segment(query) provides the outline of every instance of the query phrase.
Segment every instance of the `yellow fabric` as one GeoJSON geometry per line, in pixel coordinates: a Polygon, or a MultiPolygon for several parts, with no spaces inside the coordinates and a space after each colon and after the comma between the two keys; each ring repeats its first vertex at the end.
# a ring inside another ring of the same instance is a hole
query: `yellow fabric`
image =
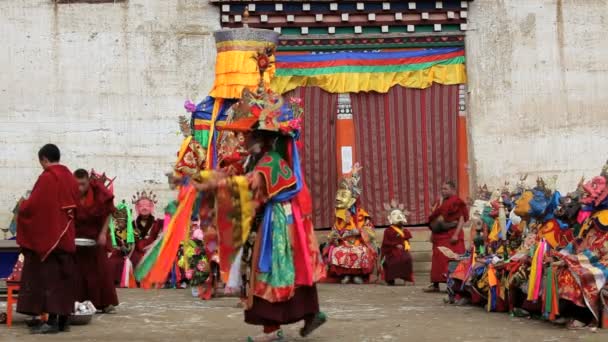
{"type": "Polygon", "coordinates": [[[307,76],[277,76],[272,79],[271,86],[272,90],[278,93],[282,94],[301,86],[317,86],[331,93],[367,92],[372,91],[382,93],[386,93],[393,86],[398,85],[409,88],[415,88],[422,89],[430,87],[433,82],[446,85],[461,84],[467,83],[466,68],[464,64],[455,64],[451,65],[436,65],[424,70],[402,72],[380,73],[342,73],[307,76]]]}
{"type": "Polygon", "coordinates": [[[489,286],[487,294],[488,293],[487,311],[490,312],[491,310],[492,303],[491,296],[491,291],[492,287],[497,286],[498,282],[496,272],[494,267],[491,263],[488,268],[487,274],[488,276],[488,284],[489,286]]]}
{"type": "Polygon", "coordinates": [[[538,231],[539,233],[539,238],[542,239],[544,238],[549,244],[552,248],[556,248],[559,244],[559,242],[556,238],[555,230],[559,228],[555,222],[553,221],[547,221],[540,226],[538,231]]]}
{"type": "MultiPolygon", "coordinates": [[[[232,99],[236,99],[240,98],[244,88],[255,89],[259,83],[260,77],[257,63],[255,59],[257,48],[252,48],[252,51],[220,51],[217,55],[214,85],[210,95],[215,98],[232,99]]],[[[274,56],[270,56],[271,63],[264,75],[264,81],[267,87],[270,85],[270,81],[275,74],[274,56]]]]}
{"type": "Polygon", "coordinates": [[[249,189],[249,182],[246,176],[235,176],[234,179],[238,187],[239,191],[240,203],[242,203],[241,212],[241,220],[242,242],[244,243],[247,239],[249,235],[253,219],[255,215],[254,208],[252,203],[251,193],[249,189]]]}
{"type": "Polygon", "coordinates": [[[491,229],[491,231],[489,235],[488,234],[488,238],[490,242],[494,242],[498,241],[498,239],[500,231],[500,226],[498,220],[495,220],[495,221],[491,229]]]}
{"type": "MultiPolygon", "coordinates": [[[[393,226],[391,226],[392,229],[397,232],[400,237],[404,237],[405,234],[404,233],[400,228],[393,226]]],[[[405,251],[409,251],[410,250],[410,246],[409,241],[405,240],[404,243],[404,249],[405,251]]]]}
{"type": "Polygon", "coordinates": [[[539,243],[533,257],[531,264],[530,272],[529,276],[528,289],[527,300],[532,301],[534,298],[534,293],[535,285],[537,281],[537,276],[538,272],[537,268],[537,262],[539,257],[541,258],[544,256],[540,255],[540,243],[539,243]]]}
{"type": "MultiPolygon", "coordinates": [[[[207,125],[211,126],[212,120],[198,119],[194,119],[194,124],[195,126],[200,125],[207,125]]],[[[218,127],[224,126],[227,123],[223,121],[219,121],[215,123],[215,126],[218,127]]]]}

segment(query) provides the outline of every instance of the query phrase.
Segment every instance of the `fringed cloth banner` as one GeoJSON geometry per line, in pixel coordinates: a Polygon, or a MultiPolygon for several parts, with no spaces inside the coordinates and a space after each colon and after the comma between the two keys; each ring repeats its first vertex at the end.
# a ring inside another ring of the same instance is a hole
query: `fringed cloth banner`
{"type": "Polygon", "coordinates": [[[376,91],[385,94],[392,86],[399,85],[404,87],[422,89],[430,87],[434,83],[447,85],[462,84],[466,83],[465,57],[463,48],[440,48],[423,50],[388,52],[344,52],[321,54],[276,54],[276,73],[270,85],[275,92],[284,93],[301,86],[315,86],[332,93],[351,93],[376,91]]]}
{"type": "MultiPolygon", "coordinates": [[[[279,34],[270,30],[266,30],[246,28],[220,30],[213,33],[216,41],[217,54],[215,68],[215,78],[213,88],[210,94],[213,98],[236,99],[240,98],[243,88],[255,89],[259,84],[260,76],[256,60],[253,58],[259,50],[267,48],[274,48],[278,39],[279,34]]],[[[271,64],[264,76],[264,81],[267,86],[274,73],[274,64],[271,64]]],[[[274,57],[271,57],[270,63],[274,62],[274,57]]]]}

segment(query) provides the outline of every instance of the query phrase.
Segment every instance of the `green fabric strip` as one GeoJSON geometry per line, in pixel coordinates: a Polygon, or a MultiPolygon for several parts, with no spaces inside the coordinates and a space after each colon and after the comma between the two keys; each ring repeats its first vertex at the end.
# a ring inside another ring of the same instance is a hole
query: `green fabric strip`
{"type": "Polygon", "coordinates": [[[209,134],[209,130],[193,130],[193,137],[203,148],[207,148],[208,146],[209,138],[208,140],[209,134]]]}
{"type": "Polygon", "coordinates": [[[263,282],[268,284],[272,287],[281,287],[292,286],[295,281],[295,271],[292,252],[288,233],[287,220],[282,204],[273,204],[273,213],[272,224],[273,228],[272,235],[272,267],[270,273],[260,273],[258,277],[263,282]]]}
{"type": "Polygon", "coordinates": [[[552,310],[553,298],[552,299],[553,293],[553,271],[551,266],[549,266],[546,273],[545,280],[545,314],[548,318],[552,310]]]}
{"type": "Polygon", "coordinates": [[[340,66],[320,68],[296,68],[292,69],[288,68],[277,68],[274,76],[311,76],[327,74],[350,73],[381,73],[400,72],[424,70],[436,65],[442,65],[465,64],[465,56],[459,56],[450,59],[414,64],[386,65],[362,66],[340,66]]]}
{"type": "Polygon", "coordinates": [[[115,222],[113,217],[111,217],[110,219],[109,226],[111,238],[113,248],[117,247],[117,245],[115,233],[115,222]]]}
{"type": "Polygon", "coordinates": [[[163,239],[157,239],[152,247],[148,253],[146,253],[139,264],[136,267],[134,274],[135,278],[140,281],[147,276],[151,269],[155,264],[161,250],[162,244],[163,239]]]}

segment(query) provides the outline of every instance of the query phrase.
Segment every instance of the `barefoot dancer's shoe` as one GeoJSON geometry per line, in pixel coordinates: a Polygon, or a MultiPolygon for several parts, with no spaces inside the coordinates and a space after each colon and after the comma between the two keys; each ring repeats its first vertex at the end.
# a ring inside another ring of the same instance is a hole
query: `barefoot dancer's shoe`
{"type": "Polygon", "coordinates": [[[342,284],[347,284],[351,282],[351,280],[350,276],[345,276],[341,281],[342,284]]]}
{"type": "Polygon", "coordinates": [[[361,277],[357,276],[356,275],[353,279],[353,281],[354,283],[359,285],[363,284],[363,279],[361,277]]]}
{"type": "Polygon", "coordinates": [[[308,322],[307,321],[305,325],[300,331],[300,336],[302,337],[306,337],[312,333],[315,330],[327,322],[327,317],[325,313],[321,312],[320,312],[316,314],[315,318],[308,322]]]}
{"type": "Polygon", "coordinates": [[[262,334],[255,337],[249,337],[247,338],[247,342],[281,342],[285,341],[284,338],[284,334],[282,330],[283,329],[280,329],[268,334],[262,334]]]}

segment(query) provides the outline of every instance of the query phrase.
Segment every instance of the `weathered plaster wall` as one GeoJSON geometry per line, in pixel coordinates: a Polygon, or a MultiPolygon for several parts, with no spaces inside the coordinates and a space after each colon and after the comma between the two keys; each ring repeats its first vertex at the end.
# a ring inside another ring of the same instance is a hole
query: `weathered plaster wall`
{"type": "Polygon", "coordinates": [[[129,199],[134,192],[143,188],[156,190],[162,198],[156,211],[161,212],[169,193],[164,172],[169,171],[181,140],[177,123],[177,115],[184,114],[183,103],[186,98],[200,99],[208,94],[213,80],[215,48],[211,32],[220,27],[217,10],[206,1],[192,0],[133,0],[120,4],[55,4],[50,0],[21,0],[17,1],[0,1],[0,204],[0,227],[7,226],[14,201],[32,185],[41,170],[37,162],[37,150],[48,141],[58,144],[63,152],[63,161],[72,168],[95,168],[117,177],[115,191],[119,199],[129,199]]]}
{"type": "Polygon", "coordinates": [[[565,0],[476,0],[469,4],[469,29],[466,40],[470,97],[468,109],[472,145],[473,169],[477,182],[498,185],[506,179],[515,180],[520,173],[544,176],[559,174],[558,188],[563,191],[573,191],[581,175],[592,176],[597,175],[608,158],[608,25],[608,0],[569,1],[565,0]]]}

